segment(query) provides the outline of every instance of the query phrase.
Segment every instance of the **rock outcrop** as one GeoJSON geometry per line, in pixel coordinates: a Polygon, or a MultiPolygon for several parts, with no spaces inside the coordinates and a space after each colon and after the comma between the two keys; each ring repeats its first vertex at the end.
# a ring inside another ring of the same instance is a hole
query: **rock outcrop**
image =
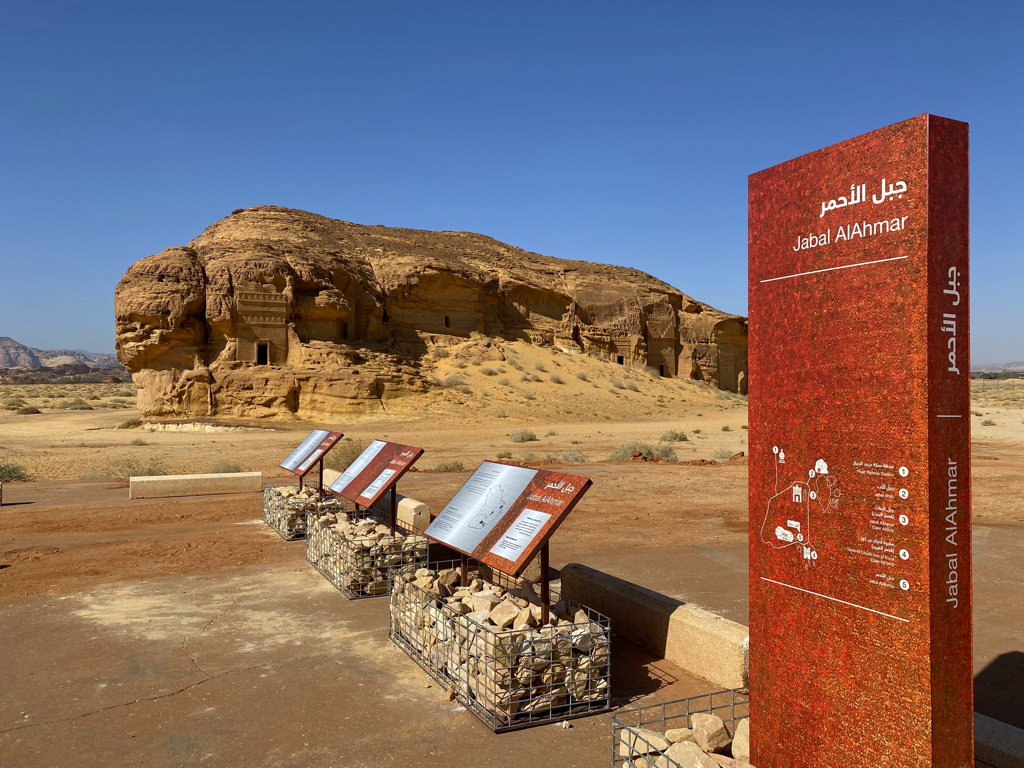
{"type": "Polygon", "coordinates": [[[746,389],[746,320],[714,309],[635,269],[551,258],[506,245],[486,236],[461,232],[437,232],[359,225],[274,205],[240,210],[214,224],[185,247],[173,247],[135,262],[115,289],[118,359],[127,367],[140,391],[139,406],[143,415],[172,418],[223,415],[254,417],[296,414],[301,417],[377,410],[389,399],[427,391],[432,385],[426,375],[427,351],[481,337],[521,340],[592,354],[633,368],[649,368],[664,376],[702,379],[737,392],[746,389]]]}
{"type": "Polygon", "coordinates": [[[31,367],[37,367],[41,365],[39,358],[31,349],[8,337],[0,337],[0,368],[31,367]]]}

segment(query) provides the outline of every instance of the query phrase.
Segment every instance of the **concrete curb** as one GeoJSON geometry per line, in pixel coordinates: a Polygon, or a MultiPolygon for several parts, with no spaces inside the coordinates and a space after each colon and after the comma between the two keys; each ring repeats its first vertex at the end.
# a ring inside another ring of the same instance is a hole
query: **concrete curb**
{"type": "Polygon", "coordinates": [[[998,768],[1024,768],[1024,730],[978,713],[974,713],[975,757],[980,763],[998,768]]]}
{"type": "Polygon", "coordinates": [[[245,493],[258,493],[262,491],[262,473],[258,472],[248,473],[227,473],[131,477],[129,481],[129,499],[135,499],[245,493]]]}
{"type": "Polygon", "coordinates": [[[581,603],[610,617],[613,632],[691,672],[726,688],[747,686],[748,652],[748,631],[745,626],[637,585],[580,564],[571,563],[561,569],[561,591],[563,596],[581,603]]]}

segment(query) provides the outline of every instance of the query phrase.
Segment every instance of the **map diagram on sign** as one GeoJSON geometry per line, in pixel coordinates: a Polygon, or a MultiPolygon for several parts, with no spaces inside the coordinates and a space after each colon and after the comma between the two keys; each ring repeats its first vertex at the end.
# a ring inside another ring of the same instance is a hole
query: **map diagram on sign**
{"type": "Polygon", "coordinates": [[[794,480],[786,482],[787,471],[786,456],[783,448],[774,445],[775,477],[775,489],[768,501],[765,518],[761,528],[760,537],[763,542],[776,549],[795,547],[804,560],[812,562],[819,558],[813,539],[814,516],[838,508],[841,495],[837,479],[830,471],[825,459],[819,458],[811,469],[806,470],[806,478],[801,474],[794,480]]]}
{"type": "Polygon", "coordinates": [[[508,503],[505,498],[502,486],[500,484],[491,488],[487,493],[483,501],[472,517],[469,527],[476,529],[488,529],[504,514],[508,503]]]}

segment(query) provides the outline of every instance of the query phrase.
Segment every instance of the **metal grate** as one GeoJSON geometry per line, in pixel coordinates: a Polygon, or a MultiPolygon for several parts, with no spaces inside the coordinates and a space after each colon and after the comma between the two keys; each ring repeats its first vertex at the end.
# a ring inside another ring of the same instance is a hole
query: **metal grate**
{"type": "Polygon", "coordinates": [[[557,626],[525,626],[527,611],[539,625],[540,603],[533,584],[519,581],[474,562],[463,586],[459,561],[431,564],[429,569],[399,569],[392,573],[389,638],[495,732],[500,732],[604,712],[610,708],[610,619],[579,604],[561,600],[552,593],[551,619],[557,626]],[[489,602],[494,586],[519,598],[520,604],[519,628],[503,629],[485,623],[485,615],[468,609],[489,602]]]}
{"type": "Polygon", "coordinates": [[[306,517],[308,513],[322,511],[326,512],[345,513],[346,502],[332,494],[323,498],[316,496],[309,498],[286,497],[277,488],[269,487],[264,489],[263,498],[263,520],[283,538],[289,541],[303,538],[306,534],[306,517]]]}
{"type": "MultiPolygon", "coordinates": [[[[395,537],[380,533],[380,538],[368,537],[349,539],[332,529],[333,515],[310,514],[307,519],[307,560],[336,588],[351,599],[389,595],[391,571],[396,568],[426,565],[430,542],[422,535],[410,534],[399,528],[395,537]]],[[[373,512],[365,509],[358,513],[349,513],[346,519],[352,521],[377,519],[373,512]]]]}
{"type": "Polygon", "coordinates": [[[680,764],[667,755],[663,755],[655,737],[651,733],[660,736],[673,729],[690,727],[690,716],[699,713],[715,714],[722,719],[731,735],[740,720],[749,717],[749,697],[745,689],[732,689],[639,708],[620,710],[613,715],[611,725],[611,768],[680,768],[680,764]]]}

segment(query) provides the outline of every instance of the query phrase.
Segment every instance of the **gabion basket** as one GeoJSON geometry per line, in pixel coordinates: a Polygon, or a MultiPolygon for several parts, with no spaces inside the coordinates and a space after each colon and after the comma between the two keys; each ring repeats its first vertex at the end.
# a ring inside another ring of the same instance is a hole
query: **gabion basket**
{"type": "Polygon", "coordinates": [[[316,488],[308,484],[301,493],[289,487],[284,493],[281,488],[269,487],[264,489],[263,500],[263,520],[283,538],[289,541],[303,538],[306,534],[306,517],[309,512],[323,511],[344,513],[346,506],[345,501],[331,494],[321,498],[316,488]],[[285,495],[288,491],[297,494],[292,496],[285,495]]]}
{"type": "Polygon", "coordinates": [[[388,595],[390,588],[390,575],[393,569],[410,566],[418,567],[427,564],[429,543],[425,536],[410,533],[396,526],[396,535],[392,536],[387,527],[381,524],[372,510],[364,510],[344,515],[318,513],[310,514],[307,519],[307,560],[336,588],[351,599],[356,599],[388,595]],[[371,534],[348,537],[334,527],[338,523],[357,524],[364,521],[376,527],[371,534]]]}
{"type": "Polygon", "coordinates": [[[680,763],[664,752],[667,746],[665,736],[673,730],[691,727],[691,714],[715,714],[721,718],[730,734],[734,734],[739,721],[749,717],[749,698],[746,689],[731,689],[698,696],[639,708],[620,710],[613,715],[611,725],[611,768],[680,768],[680,763]]]}
{"type": "Polygon", "coordinates": [[[460,561],[431,564],[429,568],[395,570],[392,574],[389,633],[392,641],[496,733],[604,712],[610,709],[610,620],[595,611],[552,594],[551,623],[542,627],[540,601],[529,581],[522,583],[474,562],[465,585],[461,584],[460,561]]]}

